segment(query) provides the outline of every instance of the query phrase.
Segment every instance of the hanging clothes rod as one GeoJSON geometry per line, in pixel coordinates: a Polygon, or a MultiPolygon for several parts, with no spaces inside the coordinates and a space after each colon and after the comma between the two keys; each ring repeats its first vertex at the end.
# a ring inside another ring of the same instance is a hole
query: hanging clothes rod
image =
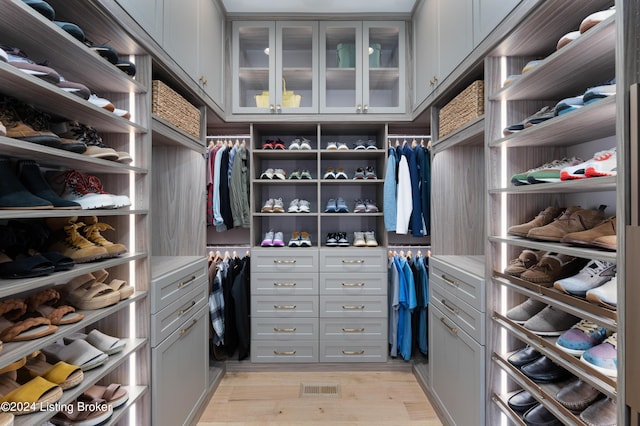
{"type": "Polygon", "coordinates": [[[239,138],[250,138],[250,135],[224,135],[222,136],[206,136],[206,139],[220,139],[239,138]]]}
{"type": "Polygon", "coordinates": [[[389,134],[388,137],[390,139],[409,138],[416,138],[427,139],[431,139],[431,136],[429,135],[395,135],[389,134]]]}

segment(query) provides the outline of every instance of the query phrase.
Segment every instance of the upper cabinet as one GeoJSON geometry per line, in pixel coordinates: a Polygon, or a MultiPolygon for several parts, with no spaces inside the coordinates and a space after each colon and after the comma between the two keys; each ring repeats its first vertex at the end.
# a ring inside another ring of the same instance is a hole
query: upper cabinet
{"type": "Polygon", "coordinates": [[[153,39],[161,43],[162,39],[164,22],[163,21],[163,0],[116,0],[116,3],[120,5],[153,39]]]}
{"type": "Polygon", "coordinates": [[[216,0],[199,0],[198,19],[199,34],[198,41],[198,63],[197,82],[205,93],[222,109],[224,108],[224,72],[223,74],[225,53],[224,49],[225,31],[225,15],[220,9],[216,0]]]}
{"type": "Polygon", "coordinates": [[[473,0],[473,34],[474,46],[478,45],[522,0],[473,0]]]}
{"type": "Polygon", "coordinates": [[[233,25],[232,84],[232,109],[234,113],[265,113],[269,114],[292,113],[317,113],[318,109],[318,23],[313,21],[298,22],[288,21],[257,21],[247,22],[235,21],[233,25]]]}
{"type": "Polygon", "coordinates": [[[405,50],[405,23],[401,21],[395,22],[366,22],[334,21],[320,23],[320,113],[402,113],[406,111],[405,50]]]}

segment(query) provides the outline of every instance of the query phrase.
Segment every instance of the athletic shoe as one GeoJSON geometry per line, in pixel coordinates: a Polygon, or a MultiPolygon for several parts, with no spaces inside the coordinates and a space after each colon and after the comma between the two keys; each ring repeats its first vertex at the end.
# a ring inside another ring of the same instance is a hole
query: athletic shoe
{"type": "Polygon", "coordinates": [[[282,198],[275,198],[273,201],[273,212],[276,213],[284,213],[284,207],[282,198]]]}
{"type": "Polygon", "coordinates": [[[554,288],[566,293],[578,296],[585,297],[588,290],[598,287],[611,279],[615,275],[616,269],[616,265],[612,263],[599,260],[592,260],[577,274],[573,276],[559,280],[554,283],[554,288]]]}
{"type": "Polygon", "coordinates": [[[291,247],[300,247],[300,232],[299,232],[295,231],[297,232],[292,232],[292,234],[291,238],[288,243],[288,246],[291,247]]]}
{"type": "Polygon", "coordinates": [[[327,143],[326,149],[329,150],[337,150],[338,148],[337,142],[333,141],[331,141],[327,143]]]}
{"type": "Polygon", "coordinates": [[[107,195],[111,197],[113,201],[113,208],[119,208],[131,206],[131,202],[128,196],[120,194],[112,194],[105,191],[102,184],[100,180],[96,175],[84,175],[86,185],[89,191],[99,194],[103,195],[107,195]]]}
{"type": "Polygon", "coordinates": [[[299,199],[293,199],[290,203],[288,208],[287,211],[287,212],[292,213],[296,213],[300,211],[299,208],[299,199]]]}
{"type": "Polygon", "coordinates": [[[560,180],[563,181],[567,180],[584,179],[587,177],[585,173],[586,168],[589,163],[592,160],[588,160],[584,162],[574,165],[568,166],[562,169],[560,173],[560,180]]]}
{"type": "Polygon", "coordinates": [[[264,247],[271,247],[273,246],[274,232],[272,231],[270,231],[265,233],[265,236],[261,243],[261,246],[264,247]]]}
{"type": "Polygon", "coordinates": [[[364,233],[362,232],[355,231],[354,233],[353,246],[358,247],[365,247],[366,245],[365,236],[364,238],[364,233]]]}
{"type": "Polygon", "coordinates": [[[514,174],[511,178],[511,183],[517,186],[530,184],[531,183],[528,179],[529,175],[538,171],[553,167],[556,164],[561,160],[555,160],[544,164],[528,170],[527,171],[514,174]]]}
{"type": "Polygon", "coordinates": [[[586,294],[586,297],[588,301],[599,304],[605,307],[615,310],[617,309],[617,276],[614,275],[609,281],[599,287],[588,290],[586,294]]]}
{"type": "Polygon", "coordinates": [[[261,209],[261,212],[264,213],[271,213],[273,212],[274,200],[272,199],[268,199],[264,204],[261,209]]]}
{"type": "Polygon", "coordinates": [[[280,168],[276,168],[275,170],[274,168],[273,177],[271,178],[274,178],[282,180],[286,180],[286,174],[284,170],[280,168]]]}
{"type": "Polygon", "coordinates": [[[609,150],[598,152],[585,168],[585,173],[586,177],[617,176],[617,162],[616,149],[615,147],[609,150]]]}
{"type": "Polygon", "coordinates": [[[583,96],[583,101],[585,105],[586,105],[616,94],[616,86],[615,79],[612,79],[598,86],[590,88],[586,90],[583,96]]]}
{"type": "Polygon", "coordinates": [[[268,168],[260,175],[260,179],[273,179],[274,173],[274,169],[270,168],[268,168]]]}
{"type": "Polygon", "coordinates": [[[581,320],[577,317],[553,306],[548,305],[538,313],[525,322],[524,321],[523,327],[536,334],[542,336],[559,336],[581,320]]]}
{"type": "Polygon", "coordinates": [[[580,31],[572,31],[562,36],[558,41],[556,46],[556,50],[558,50],[565,46],[576,39],[581,35],[580,31]]]}
{"type": "Polygon", "coordinates": [[[525,271],[531,267],[538,263],[544,252],[528,249],[524,249],[516,259],[512,259],[509,263],[509,265],[505,268],[504,273],[512,276],[519,277],[525,271]]]}
{"type": "Polygon", "coordinates": [[[325,246],[332,247],[338,246],[338,240],[337,233],[328,233],[325,242],[325,246]]]}
{"type": "Polygon", "coordinates": [[[530,71],[542,62],[544,60],[531,60],[533,61],[529,61],[523,68],[521,72],[524,74],[530,71]]]}
{"type": "Polygon", "coordinates": [[[583,353],[580,359],[584,362],[598,371],[610,377],[617,377],[617,333],[614,332],[612,335],[605,339],[602,343],[587,350],[583,353]]]}
{"type": "Polygon", "coordinates": [[[336,212],[341,213],[348,213],[349,211],[344,199],[342,197],[338,197],[336,200],[336,212]]]}
{"type": "Polygon", "coordinates": [[[52,68],[38,64],[34,61],[28,58],[26,54],[19,49],[6,46],[0,46],[0,48],[6,53],[9,64],[19,69],[24,73],[32,75],[50,83],[57,84],[60,82],[60,75],[52,68]]]}
{"type": "Polygon", "coordinates": [[[338,246],[343,247],[349,246],[350,243],[349,242],[347,236],[347,234],[343,232],[338,232],[340,233],[337,233],[338,246]]]}
{"type": "Polygon", "coordinates": [[[548,305],[544,303],[530,298],[520,304],[508,310],[505,315],[507,318],[518,324],[524,324],[528,320],[537,314],[548,305]]]}
{"type": "Polygon", "coordinates": [[[304,179],[311,180],[312,178],[310,171],[305,169],[306,170],[302,170],[300,174],[300,179],[304,179]]]}
{"type": "Polygon", "coordinates": [[[377,176],[373,168],[374,167],[369,166],[364,169],[364,178],[367,179],[377,179],[377,176]]]}
{"type": "Polygon", "coordinates": [[[303,213],[309,213],[310,211],[310,202],[306,200],[302,199],[300,199],[298,203],[298,212],[303,213]]]}
{"type": "Polygon", "coordinates": [[[301,177],[301,173],[299,169],[296,169],[290,173],[288,179],[293,180],[299,180],[301,177]]]}
{"type": "Polygon", "coordinates": [[[366,206],[363,200],[359,199],[355,201],[355,204],[353,212],[356,213],[362,213],[366,212],[366,206]]]}
{"type": "Polygon", "coordinates": [[[335,174],[335,178],[338,179],[348,179],[348,177],[343,168],[338,168],[336,173],[335,174]]]}
{"type": "Polygon", "coordinates": [[[580,33],[584,33],[594,26],[610,17],[615,14],[615,8],[611,8],[606,10],[593,13],[588,16],[582,20],[579,29],[580,33]]]}
{"type": "Polygon", "coordinates": [[[581,158],[575,157],[565,158],[561,160],[555,160],[543,167],[528,174],[527,181],[532,184],[551,182],[559,182],[562,169],[566,167],[573,166],[584,162],[581,158]]]}
{"type": "Polygon", "coordinates": [[[325,210],[325,213],[336,213],[337,211],[336,199],[330,198],[327,202],[325,210]]]}
{"type": "Polygon", "coordinates": [[[309,233],[304,231],[303,230],[300,234],[299,246],[302,247],[310,247],[312,246],[311,237],[309,233]]]}
{"type": "Polygon", "coordinates": [[[574,97],[566,98],[558,102],[555,107],[555,111],[557,116],[562,115],[580,108],[584,107],[583,95],[579,95],[574,97]]]}
{"type": "Polygon", "coordinates": [[[574,356],[579,357],[587,350],[602,343],[607,336],[607,329],[596,324],[586,320],[582,320],[560,336],[556,342],[556,346],[562,350],[574,356]]]}
{"type": "Polygon", "coordinates": [[[6,52],[2,49],[0,49],[0,61],[2,61],[6,63],[8,62],[8,56],[6,52]]]}
{"type": "Polygon", "coordinates": [[[104,109],[113,113],[115,109],[115,105],[109,100],[104,98],[99,97],[95,94],[91,94],[88,100],[88,101],[94,105],[104,109]]]}
{"type": "Polygon", "coordinates": [[[503,134],[506,136],[523,130],[527,128],[540,123],[547,120],[554,118],[555,114],[555,109],[548,106],[545,106],[535,113],[518,123],[512,124],[507,127],[503,130],[503,134]]]}
{"type": "Polygon", "coordinates": [[[366,207],[365,212],[368,213],[375,213],[379,212],[379,210],[375,203],[373,201],[369,200],[365,200],[365,205],[366,207]]]}
{"type": "Polygon", "coordinates": [[[274,233],[273,244],[271,244],[275,247],[284,247],[285,245],[283,237],[283,233],[278,231],[274,233]]]}
{"type": "Polygon", "coordinates": [[[336,179],[336,175],[333,168],[329,167],[326,170],[325,174],[323,175],[323,179],[336,179]]]}
{"type": "Polygon", "coordinates": [[[363,234],[365,241],[367,247],[377,247],[378,243],[375,237],[375,233],[372,231],[365,231],[367,232],[363,232],[363,234]]]}
{"type": "Polygon", "coordinates": [[[102,194],[92,190],[88,187],[84,174],[74,170],[70,170],[63,173],[50,172],[46,174],[51,185],[60,195],[64,199],[76,202],[84,209],[115,208],[115,203],[114,198],[107,194],[102,194]]]}

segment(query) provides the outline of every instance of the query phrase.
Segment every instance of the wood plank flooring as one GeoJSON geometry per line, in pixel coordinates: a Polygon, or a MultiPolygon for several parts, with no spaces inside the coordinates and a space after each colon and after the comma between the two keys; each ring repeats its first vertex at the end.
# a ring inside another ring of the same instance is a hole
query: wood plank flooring
{"type": "Polygon", "coordinates": [[[198,422],[198,426],[245,425],[346,425],[442,426],[441,422],[411,371],[371,371],[287,372],[227,372],[198,422]],[[322,392],[318,395],[301,395],[301,384],[309,387],[316,385],[338,385],[338,395],[322,392]]]}

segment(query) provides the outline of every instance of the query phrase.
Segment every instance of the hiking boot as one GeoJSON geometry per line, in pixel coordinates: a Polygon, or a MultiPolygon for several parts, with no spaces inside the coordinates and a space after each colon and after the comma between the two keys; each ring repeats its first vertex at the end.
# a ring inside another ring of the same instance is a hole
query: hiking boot
{"type": "Polygon", "coordinates": [[[97,176],[84,174],[84,177],[86,185],[89,191],[99,194],[108,196],[112,198],[113,202],[113,208],[119,208],[131,206],[131,202],[128,196],[122,194],[118,195],[110,193],[105,191],[100,180],[97,176]]]}
{"type": "Polygon", "coordinates": [[[65,256],[72,258],[77,263],[84,263],[105,258],[110,256],[108,251],[103,247],[97,246],[82,236],[79,231],[86,225],[78,220],[78,216],[67,218],[48,218],[44,221],[52,231],[50,241],[49,250],[59,252],[65,256]]]}
{"type": "Polygon", "coordinates": [[[529,269],[521,273],[521,278],[527,281],[547,287],[551,287],[556,280],[574,275],[584,266],[584,259],[577,258],[563,254],[555,253],[546,253],[538,263],[529,269]]]}
{"type": "Polygon", "coordinates": [[[549,206],[538,214],[535,218],[528,222],[523,224],[511,226],[508,230],[508,234],[523,237],[527,237],[528,232],[532,229],[544,226],[551,223],[554,219],[560,215],[563,209],[559,207],[553,207],[549,206]]]}
{"type": "Polygon", "coordinates": [[[79,219],[86,224],[81,231],[85,238],[97,246],[106,249],[110,257],[114,257],[126,253],[127,249],[125,245],[109,241],[102,236],[101,233],[107,230],[111,230],[116,231],[113,227],[107,224],[99,222],[96,216],[86,216],[79,219]]]}
{"type": "Polygon", "coordinates": [[[52,172],[54,173],[47,173],[47,177],[53,188],[60,194],[61,198],[75,202],[81,205],[82,209],[87,209],[114,208],[114,200],[110,195],[98,193],[89,189],[83,174],[74,170],[70,170],[62,173],[52,172]]]}
{"type": "MultiPolygon", "coordinates": [[[[608,240],[598,240],[602,237],[616,237],[616,217],[612,216],[593,228],[579,232],[574,232],[567,234],[562,238],[561,242],[566,243],[589,246],[596,245],[602,248],[602,245],[595,242],[600,241],[600,242],[608,240]]],[[[605,244],[604,248],[616,250],[615,241],[612,248],[609,244],[605,244]]]]}
{"type": "Polygon", "coordinates": [[[520,277],[521,274],[528,269],[538,263],[544,252],[528,249],[524,249],[517,258],[510,261],[508,266],[504,269],[505,274],[512,275],[510,276],[520,277]]]}
{"type": "Polygon", "coordinates": [[[583,209],[578,206],[569,207],[562,215],[549,224],[541,227],[531,229],[526,236],[529,238],[548,241],[560,242],[565,235],[575,232],[584,231],[592,228],[604,220],[604,215],[605,205],[601,205],[598,209],[583,209]]]}

